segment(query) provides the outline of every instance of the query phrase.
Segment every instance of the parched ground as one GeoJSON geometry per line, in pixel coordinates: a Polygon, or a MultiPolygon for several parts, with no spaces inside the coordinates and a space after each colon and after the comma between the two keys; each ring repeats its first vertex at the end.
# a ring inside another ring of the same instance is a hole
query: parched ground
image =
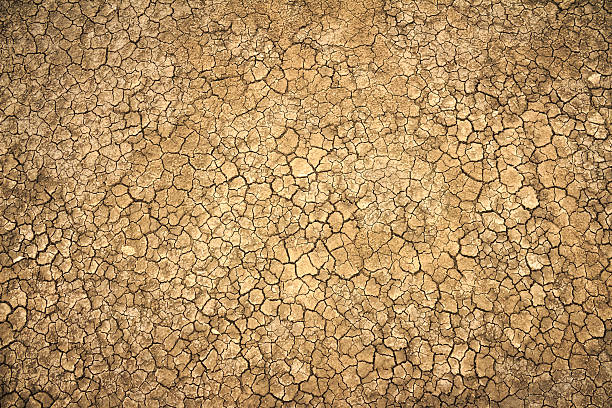
{"type": "Polygon", "coordinates": [[[1,1],[0,6],[0,407],[552,407],[600,408],[612,406],[612,247],[610,242],[612,219],[612,5],[611,1],[485,0],[442,0],[106,1],[1,1]]]}

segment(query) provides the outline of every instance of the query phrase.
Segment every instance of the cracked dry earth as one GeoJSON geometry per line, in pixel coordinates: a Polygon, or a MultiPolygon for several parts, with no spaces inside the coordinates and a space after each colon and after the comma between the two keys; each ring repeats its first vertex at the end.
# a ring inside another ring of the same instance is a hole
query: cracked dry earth
{"type": "Polygon", "coordinates": [[[612,223],[611,62],[612,7],[609,1],[482,0],[403,1],[133,1],[3,1],[0,5],[0,401],[1,407],[367,407],[609,407],[612,400],[612,328],[610,227],[612,223]]]}

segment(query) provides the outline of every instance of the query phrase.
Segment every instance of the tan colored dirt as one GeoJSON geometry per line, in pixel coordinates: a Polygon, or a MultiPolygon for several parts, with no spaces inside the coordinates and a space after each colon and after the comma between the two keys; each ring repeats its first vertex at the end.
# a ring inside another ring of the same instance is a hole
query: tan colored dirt
{"type": "Polygon", "coordinates": [[[101,1],[0,1],[0,407],[530,407],[603,407],[612,405],[611,197],[612,9],[610,1],[480,0],[101,1]]]}

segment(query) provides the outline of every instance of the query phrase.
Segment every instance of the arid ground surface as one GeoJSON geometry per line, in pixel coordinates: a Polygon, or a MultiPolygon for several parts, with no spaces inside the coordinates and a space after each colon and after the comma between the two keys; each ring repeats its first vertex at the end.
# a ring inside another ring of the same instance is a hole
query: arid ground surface
{"type": "Polygon", "coordinates": [[[612,149],[611,145],[612,3],[605,1],[493,0],[309,1],[4,1],[0,1],[0,407],[508,407],[609,407],[612,403],[612,303],[611,299],[612,149]]]}

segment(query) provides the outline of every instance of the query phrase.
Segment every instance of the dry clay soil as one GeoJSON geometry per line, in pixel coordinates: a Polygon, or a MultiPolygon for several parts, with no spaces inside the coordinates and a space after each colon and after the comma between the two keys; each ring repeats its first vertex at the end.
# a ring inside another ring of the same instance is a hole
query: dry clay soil
{"type": "Polygon", "coordinates": [[[612,8],[611,0],[352,0],[0,1],[0,407],[551,407],[601,408],[612,406],[611,196],[612,8]]]}

